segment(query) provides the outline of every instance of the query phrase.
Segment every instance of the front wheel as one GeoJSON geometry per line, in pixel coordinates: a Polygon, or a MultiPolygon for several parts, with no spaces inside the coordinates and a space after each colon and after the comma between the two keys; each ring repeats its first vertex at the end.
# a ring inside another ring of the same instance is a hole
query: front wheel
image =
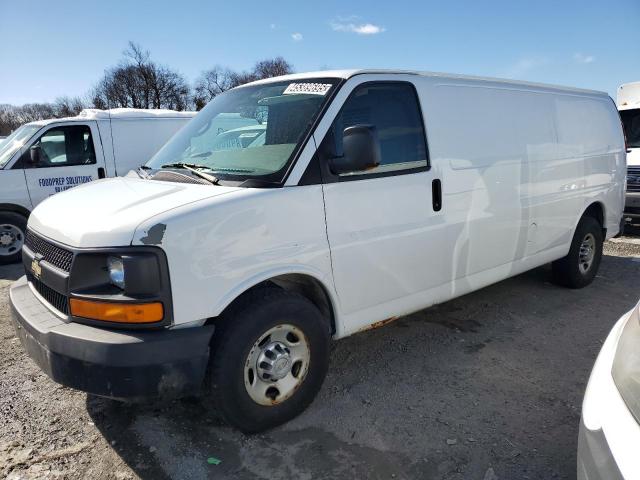
{"type": "Polygon", "coordinates": [[[554,281],[559,284],[574,289],[585,287],[591,283],[596,276],[602,256],[603,244],[603,234],[602,227],[597,220],[591,217],[585,216],[580,221],[574,234],[568,255],[552,264],[554,281]]]}
{"type": "Polygon", "coordinates": [[[210,395],[216,407],[228,423],[246,432],[259,432],[286,422],[299,414],[310,404],[322,385],[328,367],[330,334],[328,322],[311,302],[298,294],[275,288],[260,288],[249,293],[226,313],[214,335],[212,347],[210,375],[210,395]]]}
{"type": "Polygon", "coordinates": [[[0,212],[0,265],[15,263],[20,261],[21,257],[21,250],[25,240],[27,220],[24,216],[14,212],[0,212]]]}

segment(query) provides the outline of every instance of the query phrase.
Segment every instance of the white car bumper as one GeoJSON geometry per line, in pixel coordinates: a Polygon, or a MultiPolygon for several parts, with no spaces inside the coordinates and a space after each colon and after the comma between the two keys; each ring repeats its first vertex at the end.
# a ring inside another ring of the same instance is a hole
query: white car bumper
{"type": "Polygon", "coordinates": [[[616,324],[606,340],[597,359],[589,380],[584,398],[578,444],[577,476],[578,480],[615,480],[619,479],[630,480],[640,479],[640,426],[627,407],[614,382],[611,372],[615,353],[620,335],[630,314],[625,314],[616,324]]]}

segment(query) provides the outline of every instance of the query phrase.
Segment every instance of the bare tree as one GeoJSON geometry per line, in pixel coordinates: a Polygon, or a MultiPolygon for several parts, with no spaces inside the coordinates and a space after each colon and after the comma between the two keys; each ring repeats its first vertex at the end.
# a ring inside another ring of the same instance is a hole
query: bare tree
{"type": "Polygon", "coordinates": [[[56,116],[54,105],[46,103],[33,103],[20,106],[4,105],[0,105],[0,135],[7,135],[24,123],[45,119],[52,118],[56,116]]]}
{"type": "Polygon", "coordinates": [[[63,96],[56,99],[54,103],[55,117],[69,117],[78,115],[86,106],[86,102],[80,97],[75,97],[63,96]]]}
{"type": "Polygon", "coordinates": [[[283,57],[279,56],[272,59],[263,60],[256,63],[253,70],[254,75],[259,79],[275,77],[289,74],[293,72],[293,67],[283,57]]]}
{"type": "Polygon", "coordinates": [[[293,72],[293,67],[281,57],[276,57],[272,59],[267,59],[257,62],[251,71],[235,72],[220,66],[215,66],[211,69],[203,72],[196,81],[194,88],[194,93],[193,102],[197,110],[202,109],[207,103],[218,95],[230,89],[243,84],[262,79],[288,74],[293,72]]]}
{"type": "Polygon", "coordinates": [[[202,72],[196,81],[194,87],[194,92],[193,101],[197,110],[203,109],[206,103],[218,95],[236,86],[236,81],[235,77],[237,74],[226,68],[219,66],[214,66],[212,69],[202,72]]]}
{"type": "Polygon", "coordinates": [[[150,53],[131,41],[128,48],[123,53],[124,57],[121,63],[117,66],[107,70],[102,78],[91,93],[92,102],[96,108],[128,107],[133,108],[165,108],[179,110],[183,110],[188,107],[190,98],[190,87],[182,75],[166,66],[160,65],[150,59],[150,53]]]}

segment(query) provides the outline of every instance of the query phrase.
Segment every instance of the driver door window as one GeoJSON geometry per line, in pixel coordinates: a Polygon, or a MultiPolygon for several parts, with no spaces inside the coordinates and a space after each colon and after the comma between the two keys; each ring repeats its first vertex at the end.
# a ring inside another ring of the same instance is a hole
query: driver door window
{"type": "Polygon", "coordinates": [[[13,168],[23,168],[25,178],[30,199],[33,207],[50,196],[77,186],[106,176],[105,161],[101,147],[97,123],[89,121],[82,124],[75,123],[64,125],[49,125],[48,130],[36,137],[36,141],[25,148],[19,162],[14,163],[13,168]]]}
{"type": "Polygon", "coordinates": [[[407,171],[428,167],[426,139],[420,108],[415,90],[411,84],[403,82],[373,82],[361,85],[352,92],[334,121],[327,138],[330,143],[330,151],[337,156],[343,156],[343,133],[346,128],[357,125],[370,125],[375,127],[378,133],[381,153],[381,162],[379,166],[369,170],[343,174],[341,176],[381,174],[386,172],[407,171]]]}
{"type": "MultiPolygon", "coordinates": [[[[27,168],[42,168],[81,165],[88,165],[96,163],[96,157],[90,128],[85,125],[74,126],[54,127],[43,134],[32,146],[40,149],[40,160],[38,164],[34,165],[27,159],[21,163],[27,168]]],[[[25,155],[30,155],[28,150],[25,155]]]]}

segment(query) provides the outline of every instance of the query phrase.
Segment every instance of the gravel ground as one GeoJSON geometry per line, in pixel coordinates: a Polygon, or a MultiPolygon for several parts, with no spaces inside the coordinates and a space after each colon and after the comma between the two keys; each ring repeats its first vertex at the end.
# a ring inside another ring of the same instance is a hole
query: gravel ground
{"type": "Polygon", "coordinates": [[[399,320],[383,328],[357,335],[334,343],[330,370],[319,397],[301,417],[264,435],[247,436],[222,425],[216,416],[195,399],[139,407],[96,398],[54,384],[25,355],[13,332],[9,317],[8,286],[23,273],[20,265],[0,268],[0,478],[169,478],[300,479],[323,478],[546,479],[575,477],[576,443],[582,396],[595,357],[610,328],[638,299],[637,280],[640,269],[640,242],[625,238],[607,243],[599,275],[592,286],[575,292],[549,284],[550,268],[541,268],[399,320]],[[222,460],[218,465],[207,464],[210,456],[222,460]]]}

